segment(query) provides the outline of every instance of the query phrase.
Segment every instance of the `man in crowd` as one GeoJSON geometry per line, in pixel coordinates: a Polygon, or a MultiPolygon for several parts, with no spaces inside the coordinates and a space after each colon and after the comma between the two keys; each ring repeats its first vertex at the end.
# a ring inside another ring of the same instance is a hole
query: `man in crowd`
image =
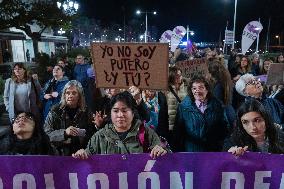
{"type": "Polygon", "coordinates": [[[87,85],[88,81],[87,83],[88,78],[87,71],[91,66],[87,63],[85,63],[84,58],[84,56],[80,54],[78,54],[75,60],[76,65],[75,66],[73,72],[73,78],[78,81],[80,82],[83,87],[85,93],[86,95],[87,85]]]}

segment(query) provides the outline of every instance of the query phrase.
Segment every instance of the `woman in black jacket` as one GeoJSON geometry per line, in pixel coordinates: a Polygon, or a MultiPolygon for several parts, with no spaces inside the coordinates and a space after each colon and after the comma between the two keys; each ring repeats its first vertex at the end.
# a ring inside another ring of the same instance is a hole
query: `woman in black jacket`
{"type": "Polygon", "coordinates": [[[235,155],[241,155],[247,150],[255,152],[282,153],[284,153],[283,143],[284,141],[284,136],[282,131],[274,125],[268,113],[262,104],[258,101],[253,99],[242,104],[238,111],[237,116],[237,125],[232,134],[230,138],[225,142],[224,146],[224,150],[230,152],[235,155]]]}
{"type": "Polygon", "coordinates": [[[36,120],[33,114],[28,112],[19,112],[16,116],[12,121],[12,130],[5,135],[1,137],[0,142],[0,154],[3,155],[50,155],[55,154],[49,142],[48,136],[44,132],[35,120],[36,120]]]}

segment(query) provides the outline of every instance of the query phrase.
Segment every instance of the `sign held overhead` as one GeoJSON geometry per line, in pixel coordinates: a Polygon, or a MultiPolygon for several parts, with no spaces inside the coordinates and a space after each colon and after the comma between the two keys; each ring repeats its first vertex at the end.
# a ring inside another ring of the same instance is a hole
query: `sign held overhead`
{"type": "Polygon", "coordinates": [[[168,83],[168,44],[154,43],[92,43],[92,56],[95,68],[96,76],[96,83],[98,87],[109,88],[128,88],[131,86],[136,86],[142,89],[167,89],[168,83]]]}

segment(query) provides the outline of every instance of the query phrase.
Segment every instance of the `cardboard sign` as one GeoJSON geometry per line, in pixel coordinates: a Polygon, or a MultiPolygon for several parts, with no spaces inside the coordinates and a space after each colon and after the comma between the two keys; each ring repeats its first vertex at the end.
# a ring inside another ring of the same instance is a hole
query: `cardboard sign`
{"type": "Polygon", "coordinates": [[[271,66],[270,67],[268,73],[266,85],[283,85],[284,83],[284,64],[280,63],[273,63],[269,65],[271,66]]]}
{"type": "Polygon", "coordinates": [[[92,43],[92,56],[95,68],[96,76],[96,83],[98,87],[109,88],[128,88],[131,86],[136,86],[142,89],[167,89],[168,85],[168,55],[169,57],[168,48],[169,50],[168,44],[156,43],[92,43]]]}
{"type": "Polygon", "coordinates": [[[195,74],[203,74],[201,75],[205,76],[207,75],[209,71],[208,70],[207,61],[206,63],[206,58],[200,58],[198,59],[188,60],[184,61],[180,61],[176,63],[176,65],[182,72],[183,77],[190,78],[195,74]]]}

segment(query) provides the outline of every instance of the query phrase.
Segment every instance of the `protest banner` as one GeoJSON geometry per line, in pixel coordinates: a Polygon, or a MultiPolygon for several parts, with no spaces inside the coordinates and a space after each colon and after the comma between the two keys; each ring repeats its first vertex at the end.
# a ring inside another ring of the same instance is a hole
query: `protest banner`
{"type": "Polygon", "coordinates": [[[206,58],[199,58],[197,59],[181,61],[177,62],[176,65],[182,72],[183,77],[188,78],[193,78],[191,77],[195,74],[202,74],[203,76],[207,75],[209,71],[208,70],[208,66],[206,60],[206,58]]]}
{"type": "Polygon", "coordinates": [[[243,31],[242,38],[242,54],[245,55],[247,51],[253,43],[256,40],[263,28],[262,24],[260,22],[256,21],[250,21],[245,27],[243,31]]]}
{"type": "Polygon", "coordinates": [[[186,33],[186,29],[182,26],[176,26],[173,30],[173,31],[171,39],[171,52],[175,52],[176,49],[182,40],[186,33]]]}
{"type": "Polygon", "coordinates": [[[167,43],[171,42],[171,38],[173,34],[173,31],[169,30],[165,31],[161,36],[160,41],[159,39],[160,43],[167,43]]]}
{"type": "Polygon", "coordinates": [[[270,64],[270,65],[267,78],[266,85],[283,85],[284,83],[284,64],[278,63],[274,63],[270,64]]]}
{"type": "Polygon", "coordinates": [[[228,45],[233,45],[234,41],[234,31],[228,30],[226,28],[225,33],[225,39],[224,43],[228,45]]]}
{"type": "Polygon", "coordinates": [[[284,189],[284,159],[283,155],[277,155],[248,152],[238,158],[229,153],[183,153],[167,154],[154,160],[150,158],[149,154],[115,155],[95,155],[86,160],[75,159],[71,157],[49,156],[1,156],[0,177],[0,189],[23,189],[101,189],[204,189],[249,189],[253,188],[258,189],[284,189]]]}
{"type": "Polygon", "coordinates": [[[96,78],[96,83],[98,88],[128,88],[131,86],[136,86],[142,89],[167,89],[168,85],[168,55],[169,57],[168,48],[169,50],[168,44],[160,43],[92,43],[92,56],[95,68],[96,78]]]}

